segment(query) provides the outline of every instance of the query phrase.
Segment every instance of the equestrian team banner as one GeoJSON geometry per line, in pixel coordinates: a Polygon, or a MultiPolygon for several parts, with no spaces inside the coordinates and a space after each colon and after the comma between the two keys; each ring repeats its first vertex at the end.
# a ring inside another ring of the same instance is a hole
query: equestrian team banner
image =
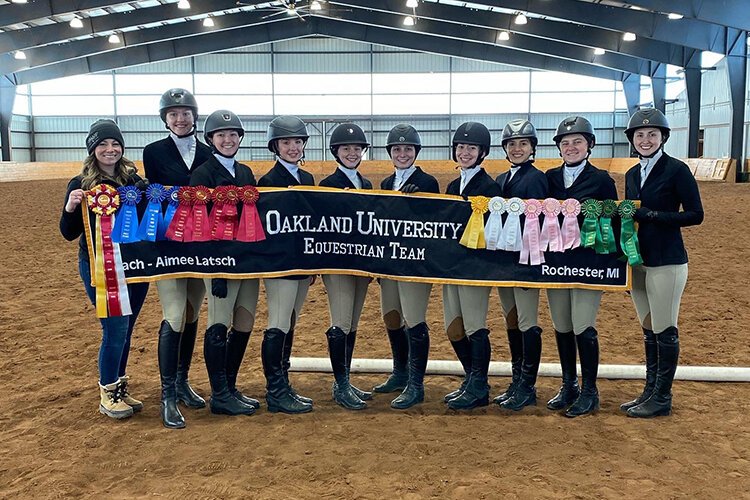
{"type": "Polygon", "coordinates": [[[304,274],[350,274],[410,281],[485,286],[517,286],[535,288],[582,288],[602,290],[625,290],[630,288],[629,264],[640,264],[637,237],[631,216],[636,206],[630,201],[531,200],[473,197],[468,200],[453,195],[407,194],[392,191],[342,190],[317,187],[267,188],[224,186],[213,190],[203,187],[166,188],[154,183],[143,192],[131,187],[117,189],[99,186],[88,192],[88,210],[95,214],[93,227],[87,213],[83,214],[95,278],[117,312],[117,292],[122,293],[122,281],[138,282],[181,277],[223,277],[232,279],[288,276],[304,274]],[[147,207],[136,212],[137,204],[147,207]]]}

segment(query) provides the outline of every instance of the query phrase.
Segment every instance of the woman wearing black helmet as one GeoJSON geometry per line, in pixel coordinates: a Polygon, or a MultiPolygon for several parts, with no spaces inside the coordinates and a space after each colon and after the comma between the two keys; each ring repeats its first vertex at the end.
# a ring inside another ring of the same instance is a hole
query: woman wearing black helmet
{"type": "MultiPolygon", "coordinates": [[[[512,398],[520,382],[523,374],[529,379],[536,379],[541,356],[541,329],[538,324],[539,288],[499,287],[498,291],[506,323],[508,341],[511,355],[512,379],[508,389],[502,394],[496,397],[493,402],[508,409],[521,410],[524,399],[512,398]]],[[[538,140],[536,130],[530,121],[523,119],[510,121],[503,129],[501,143],[512,168],[495,179],[501,188],[501,196],[507,199],[514,197],[525,199],[545,199],[549,190],[546,175],[533,165],[538,140]]]]}
{"type": "MultiPolygon", "coordinates": [[[[371,393],[362,391],[350,384],[349,377],[358,324],[364,305],[370,278],[350,275],[323,275],[322,279],[327,291],[331,324],[326,333],[330,358],[335,379],[332,391],[334,400],[344,408],[355,410],[363,409],[367,406],[364,401],[372,398],[371,393]]],[[[357,171],[364,153],[370,145],[362,129],[354,123],[342,123],[333,130],[330,140],[330,150],[339,165],[334,173],[320,181],[320,186],[344,189],[372,189],[372,184],[357,171]]]]}
{"type": "MultiPolygon", "coordinates": [[[[599,397],[596,385],[599,362],[599,348],[598,333],[595,327],[602,291],[578,289],[548,289],[547,293],[551,317],[555,330],[562,371],[562,385],[557,395],[546,404],[549,409],[560,410],[567,408],[565,416],[574,417],[595,412],[599,407],[599,397]],[[580,358],[582,377],[582,389],[578,384],[576,370],[576,350],[580,358]]],[[[588,199],[603,200],[618,198],[614,181],[607,171],[596,168],[588,160],[596,140],[593,127],[587,119],[579,116],[569,116],[560,123],[553,138],[564,161],[563,165],[546,172],[549,185],[549,196],[561,200],[572,198],[582,202],[588,199]]],[[[529,394],[531,401],[531,392],[528,384],[521,384],[519,390],[529,394]]]]}
{"type": "MultiPolygon", "coordinates": [[[[110,184],[116,187],[139,185],[142,181],[133,162],[123,156],[125,146],[121,132],[115,121],[104,119],[93,123],[86,139],[87,156],[83,162],[82,172],[68,183],[65,206],[60,219],[60,230],[64,238],[71,241],[79,237],[78,269],[87,295],[92,304],[96,306],[96,290],[91,284],[91,268],[89,252],[84,229],[81,204],[85,203],[86,191],[102,183],[110,184]]],[[[115,419],[127,418],[143,408],[142,402],[130,396],[128,389],[128,377],[126,372],[132,332],[148,290],[148,283],[135,283],[127,286],[131,314],[101,318],[102,336],[98,358],[100,398],[99,412],[115,419]]],[[[90,214],[93,221],[95,215],[90,214]]]]}
{"type": "MultiPolygon", "coordinates": [[[[163,424],[169,428],[185,428],[185,421],[177,406],[178,401],[190,408],[203,408],[206,402],[193,390],[188,381],[188,375],[195,343],[199,314],[205,293],[204,280],[193,278],[158,280],[156,284],[163,313],[163,319],[159,332],[158,358],[162,389],[161,398],[161,416],[163,424]]],[[[197,139],[195,135],[198,110],[194,96],[185,89],[173,88],[162,94],[159,107],[160,116],[170,133],[168,137],[147,145],[143,152],[143,163],[146,176],[151,182],[169,186],[185,186],[190,184],[190,176],[194,168],[211,158],[211,150],[197,139]]]]}
{"type": "MultiPolygon", "coordinates": [[[[293,414],[313,411],[312,400],[297,394],[289,383],[288,373],[293,342],[295,325],[307,294],[312,277],[308,276],[290,276],[283,278],[264,279],[268,308],[268,327],[265,332],[261,352],[264,371],[267,381],[267,392],[266,399],[269,411],[293,414]]],[[[276,155],[276,164],[257,182],[260,187],[286,187],[298,185],[314,185],[313,175],[299,167],[299,163],[304,161],[304,149],[309,136],[304,122],[296,116],[278,116],[270,122],[267,132],[268,149],[276,155]]]]}
{"type": "Polygon", "coordinates": [[[626,173],[626,199],[641,200],[641,206],[633,216],[639,222],[638,237],[643,264],[633,266],[633,286],[631,294],[643,331],[646,360],[646,383],[642,394],[632,401],[622,404],[621,408],[628,416],[644,418],[669,415],[672,407],[671,389],[679,357],[679,340],[677,324],[681,299],[688,276],[688,259],[681,233],[681,227],[701,224],[704,216],[698,185],[686,164],[666,154],[663,148],[670,135],[670,126],[662,112],[653,108],[644,108],[631,115],[625,134],[639,156],[641,162],[626,173]]]}
{"type": "MultiPolygon", "coordinates": [[[[470,409],[480,406],[487,406],[489,395],[488,372],[491,354],[491,348],[486,321],[491,287],[460,285],[443,285],[444,316],[447,335],[465,371],[465,378],[459,389],[446,396],[448,407],[452,409],[470,409]]],[[[475,122],[467,122],[460,125],[453,136],[452,145],[452,159],[457,162],[460,169],[460,177],[451,182],[446,189],[446,194],[459,195],[465,198],[472,196],[482,196],[490,198],[500,195],[500,187],[485,171],[480,165],[489,153],[491,144],[490,132],[483,124],[475,122]]]]}
{"type": "MultiPolygon", "coordinates": [[[[429,351],[429,329],[426,322],[426,313],[432,288],[431,283],[406,282],[387,279],[381,279],[381,310],[393,354],[393,371],[385,382],[374,387],[373,391],[381,393],[402,392],[390,403],[393,409],[406,409],[424,401],[424,387],[423,383],[429,351]]],[[[386,148],[395,168],[395,172],[381,182],[381,189],[409,193],[420,192],[439,193],[439,185],[436,179],[422,170],[415,162],[421,148],[421,139],[417,131],[412,125],[398,124],[388,134],[386,148]]]]}
{"type": "MultiPolygon", "coordinates": [[[[236,380],[254,323],[259,293],[259,279],[238,279],[207,278],[204,283],[211,292],[208,297],[208,325],[204,339],[204,356],[212,392],[209,405],[212,413],[234,415],[250,415],[261,405],[257,400],[244,396],[236,387],[236,380]]],[[[195,169],[190,179],[191,185],[212,188],[226,185],[241,186],[256,185],[252,169],[234,160],[244,136],[244,128],[238,116],[229,110],[218,110],[207,116],[204,126],[204,139],[214,153],[209,160],[195,169]]]]}

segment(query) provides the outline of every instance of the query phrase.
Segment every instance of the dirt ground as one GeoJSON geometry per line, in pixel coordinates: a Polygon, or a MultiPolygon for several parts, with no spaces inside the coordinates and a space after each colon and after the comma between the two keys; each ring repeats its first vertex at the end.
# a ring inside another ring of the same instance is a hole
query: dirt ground
{"type": "MultiPolygon", "coordinates": [[[[750,498],[750,384],[676,382],[674,416],[650,420],[627,419],[617,406],[639,393],[642,381],[601,380],[602,407],[599,414],[570,420],[547,410],[543,403],[557,391],[558,379],[541,378],[538,385],[540,404],[513,414],[491,407],[462,413],[447,411],[441,397],[458,384],[459,378],[431,376],[426,379],[426,403],[404,412],[389,409],[390,395],[378,395],[365,412],[346,412],[330,400],[330,374],[292,373],[294,387],[316,401],[314,413],[296,416],[269,414],[264,408],[251,417],[214,416],[207,410],[184,410],[188,426],[183,430],[166,430],[160,423],[156,338],[161,312],[153,286],[134,334],[129,371],[132,393],[146,403],[144,411],[120,423],[99,415],[96,358],[101,333],[92,307],[88,305],[76,269],[76,244],[64,242],[57,227],[66,181],[0,184],[0,314],[0,498],[275,498],[623,498],[750,498]]],[[[681,313],[682,364],[692,365],[750,366],[750,345],[745,327],[750,324],[750,303],[745,267],[750,255],[745,207],[750,203],[750,185],[702,183],[701,188],[706,211],[704,224],[684,231],[690,255],[690,275],[681,313]]],[[[602,363],[633,364],[643,363],[641,339],[633,308],[626,293],[606,293],[599,317],[602,363]]],[[[328,313],[321,281],[312,287],[299,323],[295,356],[324,356],[328,313]]],[[[355,357],[388,358],[390,349],[379,316],[378,287],[370,287],[355,357]]],[[[264,388],[259,349],[266,308],[263,302],[238,383],[248,395],[263,397],[264,388]]],[[[455,359],[443,330],[438,286],[429,310],[433,359],[455,359]]],[[[490,314],[494,361],[509,360],[499,305],[495,298],[490,314]]],[[[557,361],[554,337],[545,302],[541,315],[544,332],[543,362],[557,361]]],[[[207,398],[209,389],[200,346],[196,351],[191,378],[194,386],[207,398]]],[[[355,384],[366,389],[384,379],[384,375],[353,375],[355,384]]],[[[508,384],[507,378],[491,379],[493,396],[508,384]]],[[[623,177],[616,178],[622,194],[623,177]]]]}

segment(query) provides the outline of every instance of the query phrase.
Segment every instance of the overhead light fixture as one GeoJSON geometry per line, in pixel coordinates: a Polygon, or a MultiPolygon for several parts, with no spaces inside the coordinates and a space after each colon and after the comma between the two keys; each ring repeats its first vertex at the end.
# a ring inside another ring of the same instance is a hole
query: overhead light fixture
{"type": "Polygon", "coordinates": [[[406,3],[406,7],[410,8],[414,8],[418,7],[418,0],[407,0],[406,3]]]}
{"type": "Polygon", "coordinates": [[[403,21],[403,25],[408,26],[413,26],[415,25],[415,21],[414,17],[410,16],[406,16],[403,21]]]}
{"type": "Polygon", "coordinates": [[[202,23],[204,27],[214,27],[214,25],[215,25],[213,20],[211,17],[207,17],[205,18],[204,18],[202,23]]]}
{"type": "Polygon", "coordinates": [[[634,33],[629,32],[625,32],[622,37],[624,41],[635,41],[637,37],[636,36],[634,33]]]}
{"type": "Polygon", "coordinates": [[[121,39],[119,37],[115,32],[108,37],[108,42],[112,44],[117,44],[121,43],[121,39]]]}
{"type": "Polygon", "coordinates": [[[188,0],[180,0],[177,5],[178,9],[186,10],[191,8],[190,4],[188,0]]]}
{"type": "Polygon", "coordinates": [[[666,16],[671,20],[678,20],[683,18],[684,17],[682,14],[674,13],[670,13],[666,16]]]}
{"type": "Polygon", "coordinates": [[[598,47],[594,49],[594,55],[603,55],[605,54],[605,50],[602,48],[598,48],[598,47]]]}
{"type": "MultiPolygon", "coordinates": [[[[17,50],[14,54],[14,58],[17,60],[26,60],[26,54],[21,50],[17,50]]],[[[26,3],[24,2],[14,2],[17,3],[26,3]]]]}
{"type": "Polygon", "coordinates": [[[497,41],[508,41],[510,37],[510,35],[508,31],[503,31],[499,32],[497,37],[497,41]]]}
{"type": "Polygon", "coordinates": [[[320,10],[322,9],[322,5],[321,4],[318,0],[314,0],[310,5],[310,10],[320,10]]]}
{"type": "Polygon", "coordinates": [[[69,22],[70,27],[78,29],[83,28],[83,24],[82,21],[79,17],[75,17],[69,22]]]}
{"type": "MultiPolygon", "coordinates": [[[[11,3],[20,4],[26,4],[27,2],[27,0],[11,0],[11,3]]],[[[25,57],[24,58],[25,60],[25,57]]]]}
{"type": "Polygon", "coordinates": [[[518,25],[523,25],[527,24],[528,20],[526,16],[524,14],[520,13],[515,17],[514,23],[518,25]]]}

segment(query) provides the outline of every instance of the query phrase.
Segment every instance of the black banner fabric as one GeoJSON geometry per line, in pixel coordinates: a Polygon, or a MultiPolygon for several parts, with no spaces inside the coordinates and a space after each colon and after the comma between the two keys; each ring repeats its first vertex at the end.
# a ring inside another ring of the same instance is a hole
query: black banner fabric
{"type": "Polygon", "coordinates": [[[455,196],[420,194],[405,195],[397,192],[334,190],[319,188],[262,189],[257,206],[267,239],[258,242],[216,241],[187,243],[170,241],[140,242],[120,245],[127,282],[150,281],[171,277],[196,277],[217,276],[229,278],[276,277],[305,274],[351,274],[425,282],[493,286],[518,286],[540,288],[582,288],[608,290],[621,290],[630,288],[630,268],[615,254],[598,255],[591,249],[578,249],[562,252],[545,252],[545,264],[532,266],[519,264],[519,253],[466,248],[458,243],[471,213],[471,203],[455,196]]]}

